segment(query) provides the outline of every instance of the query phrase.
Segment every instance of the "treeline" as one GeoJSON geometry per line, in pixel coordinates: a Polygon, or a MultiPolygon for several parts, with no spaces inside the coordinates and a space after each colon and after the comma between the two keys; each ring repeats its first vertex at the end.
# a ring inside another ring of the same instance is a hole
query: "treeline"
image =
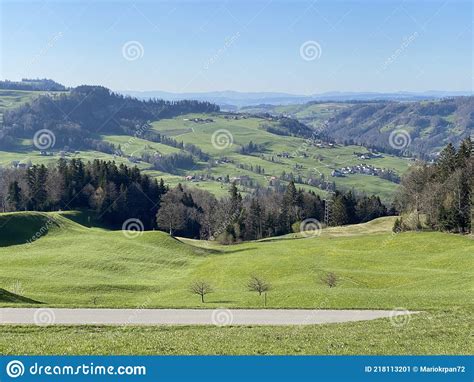
{"type": "Polygon", "coordinates": [[[209,160],[209,155],[201,150],[198,146],[190,143],[185,143],[182,141],[178,141],[170,137],[161,134],[148,128],[147,128],[143,135],[143,139],[177,148],[188,152],[200,160],[205,161],[209,160]]]}
{"type": "Polygon", "coordinates": [[[174,153],[167,155],[160,156],[156,156],[149,158],[148,162],[152,164],[154,169],[157,170],[173,174],[179,174],[181,170],[186,169],[191,169],[197,165],[197,163],[192,155],[188,153],[174,153]]]}
{"type": "Polygon", "coordinates": [[[247,144],[242,145],[239,151],[241,154],[245,155],[249,155],[255,152],[260,152],[264,151],[264,145],[258,144],[256,144],[251,141],[247,144]]]}
{"type": "Polygon", "coordinates": [[[67,90],[65,86],[54,81],[50,79],[27,79],[25,78],[20,81],[11,81],[7,80],[3,81],[0,81],[0,89],[15,90],[38,91],[65,91],[67,90]]]}
{"type": "Polygon", "coordinates": [[[98,219],[115,228],[120,228],[124,221],[130,218],[140,219],[146,229],[156,228],[156,214],[158,210],[161,196],[167,191],[163,183],[142,174],[136,167],[130,168],[122,164],[118,165],[112,162],[96,160],[92,162],[84,163],[80,160],[73,159],[67,162],[62,158],[55,166],[34,165],[28,169],[0,169],[0,199],[3,211],[19,211],[23,210],[42,211],[70,210],[79,209],[91,209],[97,212],[98,219]]]}
{"type": "Polygon", "coordinates": [[[269,132],[273,134],[285,136],[293,136],[305,138],[315,137],[315,133],[313,129],[295,119],[286,117],[273,117],[266,113],[264,116],[273,120],[277,120],[277,123],[272,125],[268,124],[264,124],[263,127],[269,132]]]}
{"type": "Polygon", "coordinates": [[[400,193],[398,199],[401,211],[410,215],[416,222],[411,225],[405,220],[397,221],[395,229],[400,230],[427,227],[438,230],[463,233],[472,231],[472,220],[474,196],[473,190],[474,182],[474,164],[473,145],[471,139],[467,137],[460,145],[458,150],[450,143],[444,148],[435,164],[417,163],[402,179],[400,193]]]}
{"type": "MultiPolygon", "coordinates": [[[[297,190],[294,183],[290,182],[283,192],[279,192],[272,189],[261,189],[243,198],[234,183],[230,185],[229,197],[220,199],[207,192],[199,190],[188,190],[179,185],[175,188],[168,191],[162,199],[157,221],[160,228],[176,235],[204,239],[214,239],[226,244],[247,240],[253,240],[300,231],[302,222],[308,219],[315,219],[322,223],[324,221],[325,201],[313,192],[307,192],[301,189],[297,190]]],[[[355,198],[352,192],[337,192],[330,198],[331,212],[330,225],[354,224],[368,221],[375,218],[387,215],[388,211],[377,196],[355,198]]]]}
{"type": "Polygon", "coordinates": [[[67,146],[76,149],[84,149],[84,138],[93,138],[98,134],[123,134],[132,136],[150,121],[174,117],[180,114],[217,112],[220,108],[212,103],[186,100],[180,101],[149,100],[144,101],[114,93],[105,87],[97,86],[79,86],[66,93],[53,96],[41,96],[15,109],[6,111],[3,115],[3,145],[13,144],[13,138],[32,138],[37,130],[48,129],[54,133],[57,147],[67,146]]]}
{"type": "MultiPolygon", "coordinates": [[[[86,163],[75,159],[68,161],[61,159],[55,166],[35,165],[27,169],[0,169],[0,201],[3,211],[19,211],[23,210],[46,211],[85,209],[96,210],[98,219],[112,227],[119,228],[129,219],[140,219],[145,229],[159,228],[173,234],[192,238],[213,239],[226,243],[257,239],[299,231],[301,222],[308,219],[324,220],[325,201],[314,193],[296,189],[292,180],[283,190],[261,189],[242,198],[235,184],[231,184],[228,197],[218,199],[209,192],[195,189],[185,189],[181,185],[169,190],[164,184],[141,173],[138,169],[99,160],[86,163]]],[[[338,225],[364,222],[387,214],[387,210],[378,197],[355,197],[352,192],[336,192],[331,198],[331,225],[338,225]]]]}

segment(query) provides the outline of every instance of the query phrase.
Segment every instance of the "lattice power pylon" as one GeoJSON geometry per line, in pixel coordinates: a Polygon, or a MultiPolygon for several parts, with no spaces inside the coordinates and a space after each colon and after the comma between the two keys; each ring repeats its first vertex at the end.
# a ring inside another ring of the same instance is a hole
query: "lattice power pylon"
{"type": "Polygon", "coordinates": [[[325,203],[324,220],[324,224],[327,226],[329,226],[330,221],[331,217],[331,203],[333,202],[328,199],[324,199],[325,203]]]}
{"type": "Polygon", "coordinates": [[[333,200],[332,198],[335,193],[336,192],[332,191],[327,190],[327,196],[323,199],[324,201],[324,209],[325,207],[324,216],[324,223],[327,227],[330,225],[332,216],[332,208],[333,200]]]}

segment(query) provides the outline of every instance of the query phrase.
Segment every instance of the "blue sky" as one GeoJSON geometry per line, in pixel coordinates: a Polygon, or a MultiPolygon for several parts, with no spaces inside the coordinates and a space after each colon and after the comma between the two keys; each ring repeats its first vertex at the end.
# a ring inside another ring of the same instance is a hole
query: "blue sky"
{"type": "Polygon", "coordinates": [[[473,14],[471,1],[284,1],[280,0],[234,1],[60,1],[12,2],[1,0],[1,6],[1,78],[15,80],[25,77],[48,77],[70,86],[82,84],[100,84],[116,90],[159,90],[182,92],[226,90],[251,91],[278,91],[302,94],[309,94],[330,91],[417,91],[434,90],[467,91],[473,89],[473,14]]]}

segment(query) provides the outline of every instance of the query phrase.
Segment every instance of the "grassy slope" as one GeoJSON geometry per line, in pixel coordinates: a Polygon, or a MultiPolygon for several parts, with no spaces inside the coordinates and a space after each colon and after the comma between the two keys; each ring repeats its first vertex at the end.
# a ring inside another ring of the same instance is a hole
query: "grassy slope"
{"type": "MultiPolygon", "coordinates": [[[[392,235],[389,231],[394,219],[384,218],[360,225],[326,229],[318,238],[300,238],[296,235],[226,247],[190,240],[177,241],[160,232],[147,232],[141,238],[128,239],[120,232],[112,232],[98,228],[86,228],[79,223],[94,225],[86,213],[67,212],[54,214],[34,213],[0,214],[0,286],[17,285],[25,296],[43,301],[45,305],[78,306],[91,306],[95,296],[99,305],[118,307],[201,306],[186,290],[187,283],[197,278],[207,278],[216,288],[216,294],[210,295],[205,307],[240,306],[256,307],[260,305],[258,298],[244,289],[248,274],[256,272],[263,274],[275,286],[268,299],[270,307],[361,308],[389,308],[401,307],[426,310],[397,327],[389,319],[339,324],[286,327],[222,327],[172,326],[160,327],[74,326],[43,327],[27,326],[3,326],[0,338],[0,354],[472,354],[472,344],[469,339],[472,322],[472,255],[474,247],[471,239],[448,234],[423,232],[392,235]],[[14,240],[21,241],[51,218],[55,218],[50,232],[31,245],[6,245],[14,240]],[[342,279],[336,288],[330,289],[321,285],[318,278],[322,270],[336,272],[342,279]]],[[[26,306],[20,295],[13,300],[0,299],[0,306],[26,306]]]]}
{"type": "Polygon", "coordinates": [[[257,113],[263,113],[268,112],[277,115],[286,115],[295,118],[308,125],[318,128],[322,128],[325,122],[326,121],[340,111],[353,105],[349,103],[340,103],[328,102],[326,103],[302,104],[282,105],[276,105],[263,107],[247,107],[243,109],[243,111],[257,113]]]}
{"type": "MultiPolygon", "coordinates": [[[[116,307],[134,307],[147,302],[148,307],[197,307],[201,305],[198,298],[188,292],[189,283],[197,279],[206,279],[215,287],[215,293],[209,295],[205,307],[260,307],[262,301],[253,293],[246,291],[246,282],[251,274],[262,274],[274,287],[267,298],[269,307],[344,308],[388,308],[433,309],[471,306],[472,282],[472,256],[474,244],[470,238],[435,232],[393,234],[384,230],[392,225],[386,218],[363,226],[330,230],[315,238],[296,238],[286,237],[225,247],[206,242],[178,241],[161,232],[148,232],[134,239],[127,238],[122,232],[84,227],[67,218],[67,214],[53,214],[56,223],[48,234],[29,245],[10,245],[13,233],[31,219],[44,219],[46,214],[17,213],[0,215],[0,288],[20,282],[25,296],[52,306],[92,306],[94,299],[99,306],[116,307]],[[334,272],[342,279],[336,288],[329,289],[320,282],[320,277],[327,272],[334,272]]],[[[37,226],[21,236],[21,240],[34,235],[37,226]]]]}
{"type": "MultiPolygon", "coordinates": [[[[311,173],[316,175],[323,174],[330,179],[330,174],[333,169],[350,165],[360,164],[361,160],[354,156],[352,152],[361,152],[363,148],[356,146],[339,147],[331,149],[320,149],[313,147],[308,147],[304,140],[299,138],[279,136],[267,132],[260,126],[264,120],[256,118],[252,118],[237,120],[227,120],[222,117],[213,115],[214,123],[194,123],[188,119],[196,117],[206,118],[206,115],[195,114],[164,120],[153,123],[153,128],[160,133],[172,136],[176,139],[195,144],[215,158],[225,156],[233,160],[234,164],[221,164],[212,168],[212,174],[216,176],[224,176],[228,174],[231,176],[248,175],[262,185],[266,185],[270,176],[280,176],[283,171],[306,177],[311,173]],[[233,140],[232,146],[219,150],[212,145],[212,134],[219,129],[226,129],[232,134],[233,140]],[[262,158],[260,154],[249,156],[239,154],[239,148],[251,141],[265,146],[266,151],[262,158]],[[237,168],[238,164],[259,165],[265,169],[265,175],[261,175],[237,168]],[[279,159],[278,163],[269,161],[271,157],[282,152],[287,152],[294,154],[295,158],[285,159],[279,159]],[[294,169],[295,164],[302,165],[301,169],[294,169]],[[307,156],[303,157],[304,152],[307,156]]],[[[373,176],[357,175],[352,175],[344,178],[332,178],[338,185],[348,187],[358,187],[368,193],[376,193],[385,199],[389,199],[397,186],[393,183],[373,176]]],[[[407,170],[409,163],[406,159],[385,155],[384,158],[367,161],[373,165],[392,169],[401,174],[407,170]]],[[[197,174],[206,172],[206,170],[193,169],[187,172],[197,174]]]]}

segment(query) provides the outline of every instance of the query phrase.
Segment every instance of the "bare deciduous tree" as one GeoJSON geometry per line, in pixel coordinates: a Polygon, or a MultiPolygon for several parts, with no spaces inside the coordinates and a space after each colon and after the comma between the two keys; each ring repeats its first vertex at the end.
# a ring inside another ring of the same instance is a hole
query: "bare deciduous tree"
{"type": "Polygon", "coordinates": [[[189,289],[191,293],[199,295],[201,298],[201,302],[204,303],[204,299],[205,295],[213,292],[213,290],[212,286],[208,283],[204,281],[195,281],[190,285],[189,289]]]}
{"type": "Polygon", "coordinates": [[[182,203],[183,191],[177,188],[167,192],[162,198],[161,203],[161,207],[157,215],[157,223],[160,228],[168,230],[170,235],[173,235],[174,231],[184,228],[186,223],[186,207],[182,203]]]}
{"type": "Polygon", "coordinates": [[[270,291],[272,288],[270,283],[266,282],[263,278],[256,276],[252,276],[247,284],[248,290],[251,291],[258,292],[260,297],[263,293],[265,298],[264,301],[264,306],[266,306],[267,301],[266,296],[266,292],[270,291]]]}

